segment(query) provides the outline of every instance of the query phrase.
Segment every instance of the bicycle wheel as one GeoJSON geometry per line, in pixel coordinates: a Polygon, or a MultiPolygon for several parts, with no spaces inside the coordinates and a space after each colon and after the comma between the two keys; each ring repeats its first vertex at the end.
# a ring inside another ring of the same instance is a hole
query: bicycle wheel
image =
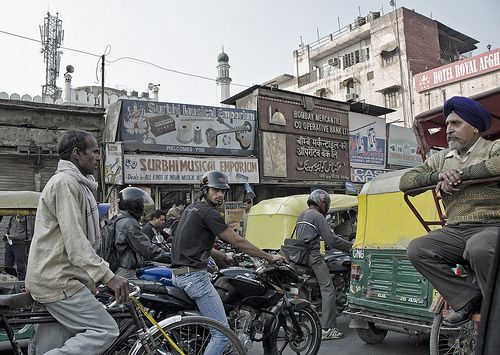
{"type": "MultiPolygon", "coordinates": [[[[199,316],[174,316],[163,320],[159,324],[162,328],[185,355],[202,355],[211,337],[211,330],[216,330],[221,332],[228,338],[229,342],[228,348],[225,350],[224,355],[243,355],[247,353],[238,338],[231,330],[220,323],[207,317],[199,316]]],[[[152,354],[169,354],[175,355],[179,353],[156,327],[151,327],[151,333],[156,344],[157,348],[152,354]]],[[[135,347],[131,350],[130,355],[140,355],[151,354],[151,352],[142,344],[137,343],[135,347]]]]}
{"type": "Polygon", "coordinates": [[[449,328],[443,327],[442,322],[444,317],[442,312],[435,316],[431,329],[430,340],[430,355],[445,355],[452,354],[463,355],[474,354],[475,352],[477,336],[477,332],[474,328],[474,322],[470,321],[457,328],[449,328]]]}

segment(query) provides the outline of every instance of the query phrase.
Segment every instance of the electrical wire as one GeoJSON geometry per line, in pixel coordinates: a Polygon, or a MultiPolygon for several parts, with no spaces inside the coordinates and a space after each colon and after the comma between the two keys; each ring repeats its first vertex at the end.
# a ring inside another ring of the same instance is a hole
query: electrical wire
{"type": "MultiPolygon", "coordinates": [[[[177,70],[163,67],[155,63],[133,57],[126,56],[111,60],[104,60],[111,64],[122,60],[127,61],[134,62],[140,64],[145,64],[165,71],[196,78],[216,82],[216,79],[200,75],[177,70]]],[[[43,43],[39,40],[25,36],[6,31],[0,29],[0,33],[27,40],[39,43],[43,43]]],[[[61,46],[60,48],[70,51],[92,56],[100,59],[103,56],[97,54],[73,48],[61,46]]],[[[111,51],[111,46],[107,45],[105,49],[105,56],[109,55],[111,51]]],[[[250,85],[246,85],[234,83],[230,85],[248,88],[250,87],[250,85]]],[[[96,69],[96,77],[97,75],[97,67],[96,69]]],[[[98,61],[97,66],[100,62],[98,61]]]]}

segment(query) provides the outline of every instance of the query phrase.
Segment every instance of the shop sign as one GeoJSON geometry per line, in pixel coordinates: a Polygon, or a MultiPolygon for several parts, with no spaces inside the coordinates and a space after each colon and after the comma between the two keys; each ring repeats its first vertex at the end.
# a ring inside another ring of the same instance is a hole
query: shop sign
{"type": "Polygon", "coordinates": [[[387,171],[381,170],[370,169],[358,168],[351,168],[351,181],[354,183],[365,183],[372,180],[373,179],[377,176],[386,172],[387,171]]]}
{"type": "Polygon", "coordinates": [[[414,77],[415,84],[417,93],[452,83],[477,76],[500,69],[500,48],[494,50],[488,51],[473,57],[454,62],[425,72],[417,74],[414,77]]]}
{"type": "Polygon", "coordinates": [[[106,143],[105,150],[105,183],[112,185],[123,185],[123,158],[122,143],[106,143]]]}
{"type": "Polygon", "coordinates": [[[297,136],[275,133],[277,132],[262,132],[262,154],[263,176],[268,177],[293,179],[302,181],[305,180],[313,180],[318,181],[323,180],[326,182],[334,180],[349,180],[349,169],[348,146],[347,142],[342,140],[321,138],[323,137],[299,135],[297,136]]]}
{"type": "Polygon", "coordinates": [[[349,118],[350,130],[349,147],[350,161],[352,165],[362,164],[368,167],[378,166],[385,169],[386,135],[386,130],[385,119],[357,113],[349,112],[349,118]]]}
{"type": "Polygon", "coordinates": [[[124,154],[124,176],[126,184],[198,184],[201,180],[202,176],[206,171],[213,170],[218,170],[227,175],[230,184],[241,183],[259,183],[259,178],[258,161],[254,158],[240,158],[208,157],[204,158],[168,156],[142,155],[124,154]]]}
{"type": "Polygon", "coordinates": [[[417,152],[417,142],[413,131],[409,128],[401,127],[393,125],[389,125],[388,148],[387,163],[391,165],[396,165],[406,167],[413,167],[422,163],[422,157],[417,152]]]}
{"type": "Polygon", "coordinates": [[[259,97],[258,105],[259,121],[259,126],[262,130],[299,135],[304,135],[347,140],[349,135],[349,123],[347,117],[347,112],[336,108],[320,107],[314,107],[310,110],[305,110],[300,104],[283,100],[272,100],[259,97]]]}
{"type": "Polygon", "coordinates": [[[120,115],[120,134],[126,151],[137,151],[165,152],[181,154],[248,156],[255,154],[256,115],[255,111],[222,107],[203,106],[175,103],[129,100],[123,100],[120,115]]]}
{"type": "Polygon", "coordinates": [[[316,104],[312,101],[307,105],[302,105],[300,100],[305,97],[297,94],[295,100],[287,99],[259,97],[258,102],[259,126],[262,131],[261,140],[262,176],[266,178],[281,178],[289,180],[306,181],[321,181],[327,182],[349,180],[350,171],[349,164],[349,123],[347,117],[347,111],[339,108],[316,104]]]}
{"type": "Polygon", "coordinates": [[[244,214],[245,209],[242,201],[226,201],[224,204],[224,216],[226,224],[230,226],[231,228],[241,234],[241,226],[244,214]]]}

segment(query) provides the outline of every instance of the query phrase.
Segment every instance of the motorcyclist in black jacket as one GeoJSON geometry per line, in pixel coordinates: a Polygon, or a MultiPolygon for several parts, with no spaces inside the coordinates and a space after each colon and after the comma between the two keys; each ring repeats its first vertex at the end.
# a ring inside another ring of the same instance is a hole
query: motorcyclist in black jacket
{"type": "Polygon", "coordinates": [[[144,266],[144,261],[153,261],[165,263],[170,262],[170,254],[151,242],[150,238],[142,231],[138,222],[147,208],[153,208],[154,203],[150,196],[144,191],[135,187],[128,187],[119,192],[118,199],[119,212],[116,218],[115,225],[115,241],[120,261],[118,269],[115,273],[130,280],[136,280],[136,270],[144,266]]]}

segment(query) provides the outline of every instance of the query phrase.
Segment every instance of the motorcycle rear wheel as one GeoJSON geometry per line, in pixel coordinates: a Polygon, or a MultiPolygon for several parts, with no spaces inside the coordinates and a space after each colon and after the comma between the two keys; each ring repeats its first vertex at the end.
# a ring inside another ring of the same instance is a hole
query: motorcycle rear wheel
{"type": "Polygon", "coordinates": [[[301,328],[303,336],[299,337],[296,329],[294,329],[291,319],[285,308],[279,316],[279,325],[277,330],[271,335],[263,341],[264,350],[266,354],[282,354],[284,350],[288,347],[294,352],[303,355],[317,355],[321,344],[321,322],[318,314],[311,305],[303,308],[295,310],[294,313],[301,328]]]}
{"type": "MultiPolygon", "coordinates": [[[[222,355],[245,355],[246,351],[240,342],[236,334],[222,324],[209,318],[201,316],[186,316],[175,322],[164,324],[160,322],[162,328],[174,341],[177,346],[187,355],[202,355],[211,337],[210,330],[216,330],[224,334],[229,339],[229,345],[222,355]]],[[[153,354],[163,355],[164,354],[178,354],[178,352],[174,349],[157,328],[154,328],[152,335],[157,346],[157,350],[153,354]]],[[[139,345],[131,351],[128,355],[144,355],[151,354],[143,345],[139,345]]]]}

